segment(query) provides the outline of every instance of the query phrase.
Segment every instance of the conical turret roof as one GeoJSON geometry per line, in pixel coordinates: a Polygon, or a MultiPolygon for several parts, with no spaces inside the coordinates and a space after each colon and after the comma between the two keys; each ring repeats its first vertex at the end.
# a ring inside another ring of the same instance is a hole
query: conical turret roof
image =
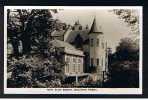
{"type": "Polygon", "coordinates": [[[98,26],[96,22],[96,18],[94,18],[93,23],[90,30],[90,33],[102,33],[102,31],[101,26],[98,26]]]}

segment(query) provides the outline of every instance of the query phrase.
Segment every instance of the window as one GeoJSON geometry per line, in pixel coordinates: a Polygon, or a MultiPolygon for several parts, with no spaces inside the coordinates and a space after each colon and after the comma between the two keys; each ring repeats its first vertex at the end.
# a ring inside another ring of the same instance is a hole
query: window
{"type": "Polygon", "coordinates": [[[97,65],[99,65],[99,58],[96,59],[97,65]]]}
{"type": "Polygon", "coordinates": [[[76,64],[76,70],[75,68],[76,72],[79,72],[79,66],[80,65],[76,64]]]}
{"type": "Polygon", "coordinates": [[[90,41],[90,45],[92,48],[93,44],[93,39],[91,39],[90,41]]]}
{"type": "Polygon", "coordinates": [[[75,27],[73,25],[72,30],[75,30],[75,27]]]}
{"type": "Polygon", "coordinates": [[[69,70],[69,64],[70,66],[69,62],[66,67],[66,71],[68,74],[69,70]]]}
{"type": "Polygon", "coordinates": [[[76,58],[73,58],[73,62],[76,63],[76,58]]]}
{"type": "Polygon", "coordinates": [[[79,30],[82,30],[82,26],[79,26],[79,30]]]}
{"type": "Polygon", "coordinates": [[[97,39],[97,43],[96,43],[99,48],[99,39],[97,39]]]}
{"type": "Polygon", "coordinates": [[[81,64],[78,64],[78,71],[76,72],[81,72],[81,64]]]}
{"type": "Polygon", "coordinates": [[[91,66],[93,66],[93,58],[91,58],[91,66]]]}
{"type": "Polygon", "coordinates": [[[70,62],[70,58],[68,56],[66,59],[66,62],[70,62]]]}
{"type": "Polygon", "coordinates": [[[104,43],[102,41],[102,47],[104,50],[104,43]]]}
{"type": "Polygon", "coordinates": [[[88,29],[88,25],[86,25],[86,29],[88,29]]]}
{"type": "Polygon", "coordinates": [[[77,65],[73,64],[73,72],[77,71],[76,70],[76,66],[77,65]]]}
{"type": "Polygon", "coordinates": [[[67,72],[69,72],[69,70],[70,64],[68,64],[67,68],[67,72]]]}
{"type": "Polygon", "coordinates": [[[81,63],[81,59],[79,57],[78,62],[79,63],[81,63]]]}
{"type": "Polygon", "coordinates": [[[102,59],[102,67],[103,65],[103,57],[102,59]]]}

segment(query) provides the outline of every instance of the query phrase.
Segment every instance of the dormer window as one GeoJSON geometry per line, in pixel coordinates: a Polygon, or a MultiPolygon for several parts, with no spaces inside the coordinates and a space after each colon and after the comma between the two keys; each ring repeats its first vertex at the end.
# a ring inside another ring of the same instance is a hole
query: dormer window
{"type": "Polygon", "coordinates": [[[79,26],[79,30],[82,30],[82,26],[79,26]]]}
{"type": "Polygon", "coordinates": [[[75,27],[73,25],[72,30],[75,30],[75,27]]]}

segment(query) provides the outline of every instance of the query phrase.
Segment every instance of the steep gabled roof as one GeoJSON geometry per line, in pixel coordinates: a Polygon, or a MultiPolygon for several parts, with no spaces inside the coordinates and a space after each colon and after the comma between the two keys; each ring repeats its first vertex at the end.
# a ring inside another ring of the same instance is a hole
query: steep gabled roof
{"type": "Polygon", "coordinates": [[[64,47],[69,49],[76,50],[75,47],[74,47],[70,44],[66,42],[55,39],[55,40],[50,41],[51,44],[56,47],[64,47]]]}
{"type": "Polygon", "coordinates": [[[88,29],[86,30],[69,30],[64,34],[66,35],[68,35],[64,37],[64,41],[71,43],[73,42],[78,34],[80,34],[84,41],[88,38],[88,36],[89,30],[88,29]]]}
{"type": "Polygon", "coordinates": [[[96,18],[94,18],[93,23],[92,25],[89,33],[102,33],[102,31],[101,26],[98,26],[96,22],[96,18]]]}
{"type": "Polygon", "coordinates": [[[79,50],[78,51],[75,47],[68,43],[63,41],[57,40],[56,39],[49,42],[55,47],[60,48],[64,48],[64,52],[68,54],[70,54],[80,56],[84,56],[83,51],[79,50]]]}

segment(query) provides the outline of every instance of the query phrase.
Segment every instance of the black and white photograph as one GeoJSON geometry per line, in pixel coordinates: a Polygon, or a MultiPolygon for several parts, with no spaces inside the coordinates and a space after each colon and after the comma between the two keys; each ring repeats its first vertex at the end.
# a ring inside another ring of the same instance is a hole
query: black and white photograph
{"type": "Polygon", "coordinates": [[[76,6],[5,6],[4,9],[4,93],[9,94],[82,94],[142,94],[142,25],[142,6],[95,6],[97,7],[87,6],[82,7],[76,6]]]}

